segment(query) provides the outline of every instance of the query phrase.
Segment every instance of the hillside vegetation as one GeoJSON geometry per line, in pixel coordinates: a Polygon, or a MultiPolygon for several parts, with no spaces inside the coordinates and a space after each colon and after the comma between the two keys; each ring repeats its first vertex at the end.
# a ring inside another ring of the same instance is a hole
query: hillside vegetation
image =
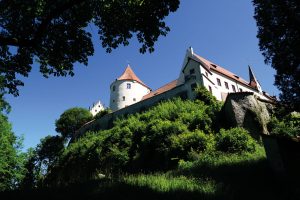
{"type": "Polygon", "coordinates": [[[70,197],[96,199],[102,198],[133,199],[251,199],[266,198],[279,199],[287,198],[296,199],[300,191],[291,189],[293,184],[276,179],[270,170],[267,164],[264,150],[260,142],[253,139],[247,131],[242,128],[223,129],[220,125],[223,119],[220,115],[221,105],[205,89],[197,88],[197,99],[193,101],[177,98],[163,102],[142,113],[124,116],[115,121],[112,129],[88,132],[60,152],[47,168],[47,172],[36,180],[36,185],[31,192],[7,193],[15,197],[24,196],[38,199],[46,197],[66,199],[70,197]]]}

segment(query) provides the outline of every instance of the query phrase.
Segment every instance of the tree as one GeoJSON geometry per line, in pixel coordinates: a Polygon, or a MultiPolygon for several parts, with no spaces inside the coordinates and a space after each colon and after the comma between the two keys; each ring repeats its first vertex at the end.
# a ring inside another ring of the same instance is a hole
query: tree
{"type": "Polygon", "coordinates": [[[83,125],[88,122],[92,120],[93,118],[92,114],[86,109],[82,108],[74,107],[76,108],[72,108],[65,111],[55,123],[57,132],[61,133],[62,137],[67,139],[72,137],[73,134],[83,125]]]}
{"type": "Polygon", "coordinates": [[[26,173],[24,179],[22,180],[21,187],[23,189],[32,189],[37,187],[42,184],[45,177],[58,160],[61,154],[64,149],[64,140],[61,136],[55,135],[57,136],[51,136],[49,135],[44,138],[40,140],[40,142],[35,149],[32,148],[28,150],[27,154],[27,158],[25,164],[26,173]]]}
{"type": "Polygon", "coordinates": [[[83,63],[84,65],[88,65],[88,56],[93,55],[94,50],[91,38],[92,34],[87,27],[89,24],[93,24],[97,27],[99,38],[103,47],[109,52],[116,48],[121,44],[128,45],[131,38],[135,35],[141,45],[140,52],[153,51],[154,43],[160,35],[164,36],[170,31],[169,27],[165,25],[164,18],[171,12],[176,11],[179,5],[179,0],[164,0],[156,1],[134,0],[53,0],[34,0],[30,1],[8,0],[2,0],[0,3],[0,76],[4,77],[4,84],[6,91],[17,96],[18,92],[17,86],[23,85],[23,82],[16,77],[20,75],[27,77],[32,67],[33,61],[36,61],[40,66],[40,71],[46,78],[50,75],[59,76],[74,75],[73,66],[75,62],[83,63]]]}
{"type": "Polygon", "coordinates": [[[295,0],[252,0],[255,7],[255,14],[254,18],[257,20],[258,32],[257,36],[259,40],[259,45],[267,64],[271,64],[276,71],[275,80],[275,85],[281,90],[280,99],[284,104],[288,105],[290,110],[300,110],[300,6],[299,1],[295,0]]]}
{"type": "Polygon", "coordinates": [[[8,121],[7,117],[0,112],[0,191],[8,190],[16,188],[22,179],[24,175],[24,166],[23,168],[24,160],[24,155],[20,151],[22,140],[21,140],[15,136],[11,129],[12,129],[11,125],[8,121]]]}

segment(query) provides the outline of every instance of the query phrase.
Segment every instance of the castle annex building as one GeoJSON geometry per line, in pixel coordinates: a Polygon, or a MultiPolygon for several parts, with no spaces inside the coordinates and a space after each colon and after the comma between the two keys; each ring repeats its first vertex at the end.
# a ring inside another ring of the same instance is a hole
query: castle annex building
{"type": "Polygon", "coordinates": [[[249,66],[249,81],[247,81],[220,66],[213,63],[194,53],[192,48],[189,48],[186,53],[178,78],[171,82],[154,91],[138,78],[129,65],[127,67],[121,76],[111,83],[110,88],[110,108],[114,111],[121,109],[141,101],[145,100],[174,89],[179,86],[185,85],[188,98],[193,98],[193,89],[198,85],[203,86],[215,96],[217,100],[224,101],[229,93],[244,92],[252,92],[262,99],[268,100],[272,100],[273,98],[263,91],[251,68],[249,66]]]}

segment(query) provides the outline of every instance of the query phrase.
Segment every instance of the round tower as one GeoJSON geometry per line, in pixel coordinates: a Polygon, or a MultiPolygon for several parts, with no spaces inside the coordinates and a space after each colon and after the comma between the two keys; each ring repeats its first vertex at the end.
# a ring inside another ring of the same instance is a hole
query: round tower
{"type": "Polygon", "coordinates": [[[151,89],[140,80],[135,74],[129,65],[127,67],[121,76],[114,81],[110,86],[110,107],[112,111],[115,111],[130,105],[138,102],[142,100],[143,96],[144,96],[149,93],[150,93],[151,89]]]}

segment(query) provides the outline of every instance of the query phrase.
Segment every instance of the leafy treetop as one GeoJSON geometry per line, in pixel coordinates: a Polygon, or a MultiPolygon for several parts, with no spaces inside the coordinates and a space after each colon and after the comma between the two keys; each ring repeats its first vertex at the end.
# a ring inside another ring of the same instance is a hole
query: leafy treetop
{"type": "Polygon", "coordinates": [[[86,109],[82,108],[75,107],[67,110],[63,113],[62,113],[60,117],[55,123],[57,132],[61,133],[62,137],[66,139],[69,138],[71,138],[74,133],[83,125],[88,122],[92,120],[93,118],[92,114],[86,109]]]}
{"type": "Polygon", "coordinates": [[[176,11],[179,5],[179,0],[165,0],[155,1],[133,0],[64,0],[33,0],[29,1],[9,0],[2,0],[0,3],[0,77],[3,77],[3,82],[5,91],[18,96],[18,91],[17,86],[23,85],[23,82],[16,77],[20,75],[27,77],[32,68],[33,60],[40,64],[40,71],[46,78],[50,75],[59,76],[74,75],[73,66],[75,62],[83,63],[84,65],[88,65],[88,56],[93,55],[94,50],[91,38],[92,36],[87,26],[92,23],[98,28],[98,33],[102,46],[109,52],[116,48],[121,44],[128,45],[131,38],[135,35],[141,45],[140,52],[144,53],[148,50],[151,53],[154,49],[154,43],[160,35],[165,36],[170,29],[163,20],[171,12],[176,11]]]}
{"type": "Polygon", "coordinates": [[[272,66],[277,72],[275,76],[275,84],[281,91],[280,98],[284,104],[289,105],[289,110],[300,110],[300,5],[298,0],[283,0],[279,1],[275,0],[252,0],[255,7],[255,18],[257,22],[258,30],[257,36],[259,40],[259,45],[267,64],[271,64],[272,66]]]}

